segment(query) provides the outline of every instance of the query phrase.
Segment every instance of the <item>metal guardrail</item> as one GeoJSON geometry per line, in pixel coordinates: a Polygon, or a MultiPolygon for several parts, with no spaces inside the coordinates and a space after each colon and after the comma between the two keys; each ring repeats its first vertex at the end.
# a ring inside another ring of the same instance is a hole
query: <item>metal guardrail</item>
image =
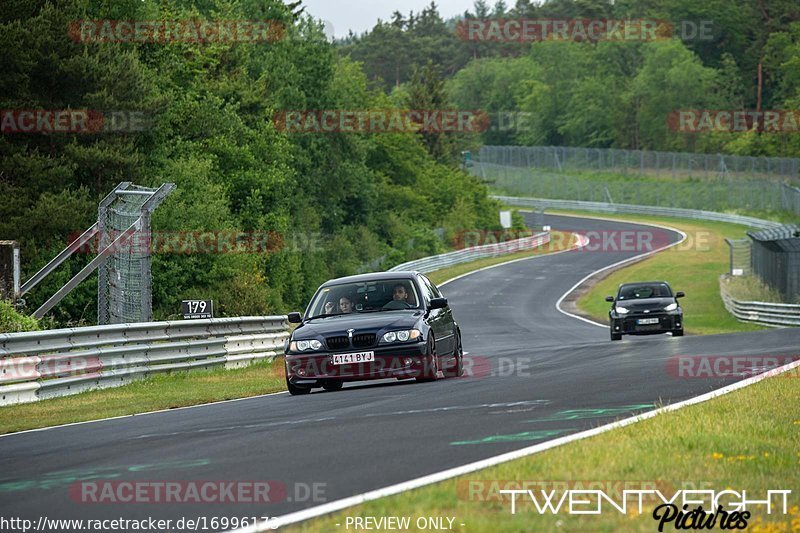
{"type": "Polygon", "coordinates": [[[800,305],[744,301],[737,300],[730,295],[727,285],[727,276],[722,275],[720,279],[720,292],[726,309],[740,321],[751,322],[774,327],[800,327],[800,305]]]}
{"type": "Polygon", "coordinates": [[[493,257],[536,248],[550,242],[550,232],[542,232],[530,236],[515,240],[472,247],[465,249],[411,261],[393,267],[388,271],[411,271],[415,270],[424,273],[430,272],[458,264],[464,263],[487,257],[493,257]]]}
{"type": "Polygon", "coordinates": [[[753,217],[709,211],[677,208],[596,202],[502,196],[493,196],[491,197],[512,206],[529,207],[537,209],[560,209],[598,211],[602,212],[674,217],[723,222],[738,224],[760,229],[766,229],[781,226],[780,223],[753,217]]]}
{"type": "Polygon", "coordinates": [[[288,326],[285,315],[268,317],[245,317],[113,325],[19,333],[0,334],[0,405],[32,402],[44,399],[76,394],[87,390],[120,386],[156,373],[222,366],[229,369],[245,366],[257,360],[272,360],[281,352],[288,335],[288,326]]]}
{"type": "MultiPolygon", "coordinates": [[[[757,228],[770,228],[782,226],[779,223],[747,216],[688,209],[593,202],[500,196],[491,197],[512,206],[531,207],[542,210],[549,208],[562,209],[598,211],[603,212],[664,216],[717,221],[745,225],[757,228]]],[[[775,303],[738,301],[730,296],[722,280],[720,286],[721,296],[727,310],[739,320],[777,327],[785,327],[800,326],[800,305],[775,303]]]]}

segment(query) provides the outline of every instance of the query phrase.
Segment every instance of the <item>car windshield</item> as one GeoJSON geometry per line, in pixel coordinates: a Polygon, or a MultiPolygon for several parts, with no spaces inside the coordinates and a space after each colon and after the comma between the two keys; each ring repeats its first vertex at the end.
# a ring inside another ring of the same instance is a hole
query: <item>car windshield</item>
{"type": "Polygon", "coordinates": [[[391,311],[407,309],[420,309],[420,303],[419,294],[412,280],[407,278],[382,280],[354,283],[345,283],[323,287],[316,294],[307,311],[306,317],[313,317],[385,311],[391,311]]]}
{"type": "Polygon", "coordinates": [[[672,293],[670,287],[664,283],[652,283],[648,284],[628,285],[621,287],[619,291],[618,300],[627,300],[653,298],[671,297],[672,293]]]}

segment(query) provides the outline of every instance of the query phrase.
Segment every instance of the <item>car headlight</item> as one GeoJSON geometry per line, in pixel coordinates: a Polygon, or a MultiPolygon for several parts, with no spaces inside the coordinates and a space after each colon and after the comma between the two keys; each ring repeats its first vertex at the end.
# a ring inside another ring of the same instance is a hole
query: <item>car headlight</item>
{"type": "Polygon", "coordinates": [[[665,311],[673,311],[677,309],[678,308],[678,304],[676,303],[672,303],[665,307],[665,311]]]}
{"type": "Polygon", "coordinates": [[[615,309],[618,314],[625,314],[629,313],[629,310],[626,308],[617,306],[615,309]]]}
{"type": "Polygon", "coordinates": [[[420,331],[415,329],[410,330],[406,330],[390,332],[385,333],[380,341],[384,343],[402,342],[406,342],[410,340],[415,340],[421,337],[422,335],[420,331]]]}
{"type": "Polygon", "coordinates": [[[301,340],[299,341],[292,341],[289,347],[290,351],[295,352],[301,352],[310,350],[315,351],[321,349],[322,343],[318,340],[301,340]]]}

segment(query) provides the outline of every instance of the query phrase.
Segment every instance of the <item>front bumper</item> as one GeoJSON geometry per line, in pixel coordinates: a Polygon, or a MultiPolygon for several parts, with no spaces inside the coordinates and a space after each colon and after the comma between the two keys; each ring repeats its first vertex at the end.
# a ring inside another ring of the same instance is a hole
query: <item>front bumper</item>
{"type": "Polygon", "coordinates": [[[287,354],[285,358],[286,375],[291,384],[305,386],[320,386],[327,381],[358,381],[389,378],[408,379],[423,376],[427,363],[427,342],[390,345],[367,348],[360,348],[331,352],[320,352],[312,354],[287,354]],[[334,365],[331,355],[367,352],[374,352],[376,361],[370,362],[334,365]]]}
{"type": "Polygon", "coordinates": [[[682,313],[673,313],[664,312],[646,314],[640,313],[615,316],[611,316],[611,331],[616,334],[635,335],[641,335],[660,334],[682,329],[683,327],[683,318],[682,313]],[[652,324],[639,324],[639,320],[646,320],[648,319],[654,320],[658,318],[658,323],[652,324]]]}

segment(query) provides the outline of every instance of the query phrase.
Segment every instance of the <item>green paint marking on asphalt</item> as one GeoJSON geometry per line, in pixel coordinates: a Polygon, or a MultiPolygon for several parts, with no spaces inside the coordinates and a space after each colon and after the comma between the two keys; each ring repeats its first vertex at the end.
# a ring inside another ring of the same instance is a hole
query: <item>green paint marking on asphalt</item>
{"type": "Polygon", "coordinates": [[[462,445],[476,444],[495,443],[510,442],[527,441],[542,440],[557,436],[567,432],[575,431],[575,428],[561,429],[535,431],[506,435],[502,435],[492,436],[477,440],[451,442],[450,444],[455,446],[462,445]]]}
{"type": "Polygon", "coordinates": [[[46,473],[37,479],[27,480],[12,480],[0,481],[0,493],[33,490],[45,490],[65,486],[78,481],[86,481],[94,479],[111,479],[119,477],[128,472],[140,472],[161,469],[186,469],[206,466],[212,462],[208,459],[200,459],[196,460],[186,460],[127,466],[99,467],[59,471],[46,473]]]}
{"type": "Polygon", "coordinates": [[[568,410],[560,411],[554,416],[525,421],[529,422],[563,421],[585,419],[624,414],[629,414],[631,410],[652,409],[655,404],[635,404],[633,405],[623,406],[615,408],[605,408],[583,409],[568,410]]]}

